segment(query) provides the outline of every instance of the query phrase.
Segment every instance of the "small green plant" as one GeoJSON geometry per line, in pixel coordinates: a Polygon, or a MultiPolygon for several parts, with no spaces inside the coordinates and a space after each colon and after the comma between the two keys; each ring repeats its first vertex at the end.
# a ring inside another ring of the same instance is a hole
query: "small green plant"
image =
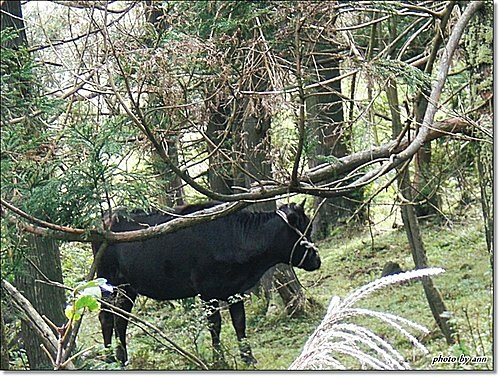
{"type": "Polygon", "coordinates": [[[46,348],[45,350],[51,361],[55,370],[65,369],[75,358],[94,347],[94,346],[81,351],[69,357],[73,346],[70,340],[73,329],[78,332],[78,326],[74,326],[82,317],[86,310],[91,312],[100,309],[99,299],[101,298],[101,289],[112,291],[113,289],[104,278],[99,278],[86,282],[81,282],[72,290],[68,304],[65,309],[65,314],[68,319],[66,323],[61,326],[57,326],[50,322],[49,323],[53,328],[58,336],[56,354],[54,358],[46,348]]]}
{"type": "Polygon", "coordinates": [[[72,292],[69,303],[66,307],[65,312],[66,317],[71,321],[79,321],[86,309],[91,312],[98,310],[101,307],[98,301],[101,297],[101,288],[112,292],[112,288],[104,278],[96,278],[98,279],[80,283],[72,292]]]}

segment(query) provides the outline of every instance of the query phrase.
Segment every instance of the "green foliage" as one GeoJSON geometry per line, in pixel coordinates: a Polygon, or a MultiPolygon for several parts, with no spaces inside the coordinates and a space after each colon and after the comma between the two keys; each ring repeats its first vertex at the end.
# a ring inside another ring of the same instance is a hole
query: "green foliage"
{"type": "MultiPolygon", "coordinates": [[[[0,51],[0,102],[2,105],[2,111],[0,115],[0,120],[3,126],[8,122],[19,117],[26,116],[36,111],[42,111],[42,118],[58,113],[61,101],[56,99],[40,95],[40,84],[35,73],[36,65],[26,46],[20,46],[16,49],[5,47],[3,42],[0,51]]],[[[0,39],[4,42],[11,40],[17,36],[17,33],[10,28],[6,28],[0,31],[0,39]]],[[[24,132],[29,134],[36,133],[36,126],[28,123],[28,127],[24,126],[24,132]]],[[[19,140],[19,142],[28,141],[27,137],[19,140]]]]}
{"type": "Polygon", "coordinates": [[[255,18],[260,17],[269,12],[267,8],[268,4],[266,1],[255,2],[237,1],[201,1],[197,2],[183,2],[179,5],[192,12],[196,15],[196,22],[188,25],[188,31],[194,33],[202,38],[207,39],[213,36],[219,36],[238,35],[244,38],[250,38],[255,18]]]}
{"type": "MultiPolygon", "coordinates": [[[[33,58],[23,45],[16,48],[7,48],[2,42],[0,65],[0,99],[2,107],[0,144],[1,152],[0,169],[1,173],[0,184],[2,188],[2,197],[35,216],[39,215],[44,216],[37,207],[30,208],[29,203],[33,192],[39,185],[43,185],[56,166],[49,157],[52,152],[51,140],[56,133],[44,123],[50,115],[58,112],[60,102],[40,95],[41,89],[34,71],[33,58]]],[[[22,264],[26,247],[24,238],[19,236],[19,230],[2,217],[2,255],[1,259],[2,277],[11,278],[15,275],[21,274],[22,264]]],[[[12,39],[16,34],[9,29],[0,30],[2,41],[12,39]]],[[[46,198],[37,198],[41,203],[46,198]]]]}
{"type": "Polygon", "coordinates": [[[84,312],[87,310],[91,312],[98,310],[100,305],[97,299],[101,297],[101,288],[109,290],[111,289],[104,278],[99,278],[86,282],[82,282],[75,287],[70,295],[69,302],[65,309],[65,314],[68,319],[74,321],[80,320],[84,312]]]}
{"type": "Polygon", "coordinates": [[[22,272],[24,254],[23,249],[19,243],[19,239],[17,236],[17,230],[10,224],[6,221],[2,219],[0,224],[1,228],[0,235],[1,239],[2,251],[0,254],[0,266],[1,278],[7,280],[12,283],[14,280],[15,276],[22,272]]]}
{"type": "Polygon", "coordinates": [[[99,126],[92,123],[83,121],[77,126],[58,131],[40,129],[34,134],[26,130],[25,123],[21,123],[2,128],[2,149],[6,156],[12,157],[2,159],[2,185],[6,192],[14,190],[25,199],[16,204],[21,208],[38,217],[55,223],[80,227],[86,227],[99,224],[103,204],[120,206],[134,202],[137,206],[150,207],[149,198],[154,197],[159,189],[149,177],[154,173],[151,166],[140,162],[135,146],[127,141],[137,136],[124,117],[116,117],[105,121],[99,126]],[[65,147],[56,151],[51,151],[53,140],[63,138],[65,147]],[[52,158],[45,157],[46,152],[52,153],[52,158]],[[136,166],[135,172],[127,170],[132,166],[136,166]]]}
{"type": "Polygon", "coordinates": [[[368,66],[365,66],[371,77],[378,79],[381,83],[389,78],[396,79],[401,83],[406,85],[411,92],[414,93],[418,90],[430,90],[431,82],[431,77],[418,68],[399,60],[382,59],[380,58],[370,61],[368,66]]]}
{"type": "MultiPolygon", "coordinates": [[[[0,100],[2,104],[2,110],[0,119],[3,124],[10,119],[22,116],[29,113],[34,79],[32,74],[33,64],[26,47],[20,46],[18,49],[6,48],[2,42],[0,65],[0,100]]],[[[0,38],[4,43],[17,37],[17,33],[10,28],[6,28],[0,31],[0,38]]]]}

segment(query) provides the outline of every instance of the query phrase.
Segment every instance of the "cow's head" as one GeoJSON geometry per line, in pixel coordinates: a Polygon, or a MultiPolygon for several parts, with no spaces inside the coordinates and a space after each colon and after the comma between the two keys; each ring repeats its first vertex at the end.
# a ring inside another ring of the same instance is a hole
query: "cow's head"
{"type": "Polygon", "coordinates": [[[293,246],[290,252],[290,256],[289,261],[293,266],[301,268],[308,271],[316,270],[320,267],[321,263],[317,248],[311,241],[310,235],[311,233],[310,220],[304,210],[305,199],[301,204],[290,203],[286,205],[281,205],[276,212],[287,224],[289,228],[288,234],[293,241],[293,246]]]}

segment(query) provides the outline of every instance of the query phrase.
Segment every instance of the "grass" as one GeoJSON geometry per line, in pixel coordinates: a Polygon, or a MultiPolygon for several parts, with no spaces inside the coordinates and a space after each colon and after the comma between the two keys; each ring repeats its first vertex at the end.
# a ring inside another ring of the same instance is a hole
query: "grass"
{"type": "MultiPolygon", "coordinates": [[[[418,339],[430,350],[427,356],[415,350],[405,338],[377,320],[364,320],[361,324],[368,327],[378,335],[387,340],[406,357],[412,368],[420,370],[444,369],[449,370],[492,369],[492,357],[493,331],[492,326],[493,284],[489,255],[486,249],[481,220],[477,211],[471,211],[467,216],[454,221],[452,226],[429,224],[421,226],[430,266],[444,268],[446,272],[432,279],[441,293],[458,334],[459,343],[451,346],[447,344],[436,325],[419,282],[387,288],[362,300],[358,306],[399,315],[431,329],[431,333],[418,339]],[[440,356],[457,357],[456,363],[442,357],[439,363],[431,363],[440,356]],[[462,365],[458,362],[461,357],[470,357],[468,364],[462,365]],[[472,358],[486,355],[486,361],[472,358]]],[[[345,297],[355,289],[379,277],[385,263],[390,260],[399,263],[404,270],[411,270],[414,266],[404,230],[385,227],[371,232],[367,229],[349,234],[339,232],[319,245],[322,256],[322,268],[314,272],[296,271],[308,297],[314,298],[323,307],[310,311],[305,317],[290,319],[285,316],[281,300],[274,295],[269,309],[266,314],[264,301],[256,296],[247,297],[247,335],[258,363],[256,370],[285,370],[300,353],[303,345],[322,319],[332,296],[345,297]]],[[[188,309],[181,302],[161,303],[141,297],[133,311],[162,329],[173,340],[208,363],[212,360],[210,339],[199,300],[194,300],[188,309]]],[[[183,370],[196,368],[176,353],[162,345],[135,326],[128,326],[130,363],[126,369],[183,370]]],[[[241,364],[236,339],[227,310],[224,310],[221,338],[230,369],[254,369],[241,364]]],[[[90,314],[85,318],[79,338],[81,347],[102,343],[96,315],[90,314]]],[[[98,347],[85,355],[82,365],[83,369],[119,369],[119,365],[103,363],[105,350],[98,347]]]]}

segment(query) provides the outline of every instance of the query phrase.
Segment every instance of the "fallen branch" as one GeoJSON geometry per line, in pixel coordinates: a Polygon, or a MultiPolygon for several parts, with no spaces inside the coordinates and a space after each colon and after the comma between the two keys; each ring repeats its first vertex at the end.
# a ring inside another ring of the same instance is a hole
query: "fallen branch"
{"type": "MultiPolygon", "coordinates": [[[[8,297],[13,301],[16,306],[25,316],[23,319],[28,326],[36,333],[38,337],[42,342],[43,347],[46,352],[51,355],[52,361],[53,359],[52,355],[57,355],[59,348],[59,342],[58,340],[49,326],[43,318],[26,298],[12,285],[4,279],[2,279],[2,288],[8,293],[8,297]]],[[[72,370],[76,369],[74,365],[71,361],[66,361],[63,368],[72,370]]]]}

